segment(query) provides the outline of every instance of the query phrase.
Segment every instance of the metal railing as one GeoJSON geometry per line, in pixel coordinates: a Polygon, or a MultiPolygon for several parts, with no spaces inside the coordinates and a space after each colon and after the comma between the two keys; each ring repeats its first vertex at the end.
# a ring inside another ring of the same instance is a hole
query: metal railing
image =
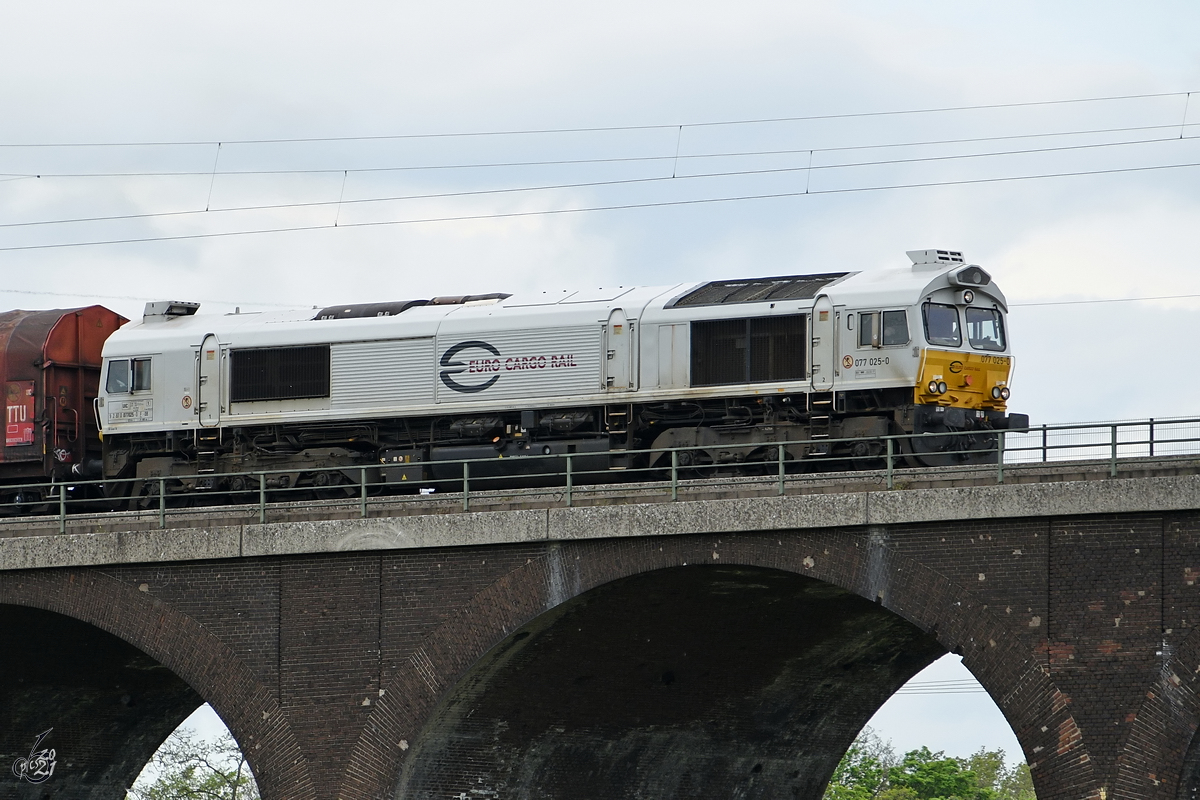
{"type": "Polygon", "coordinates": [[[259,524],[267,522],[270,508],[301,502],[348,508],[367,518],[373,505],[430,499],[429,494],[470,512],[473,500],[500,491],[506,497],[553,492],[565,506],[572,506],[581,492],[596,493],[628,490],[633,483],[647,496],[678,501],[681,487],[690,481],[718,486],[732,479],[783,495],[789,486],[843,471],[876,478],[888,489],[897,488],[897,477],[917,469],[967,467],[1004,484],[1006,467],[1108,460],[1108,475],[1117,477],[1121,465],[1135,459],[1200,456],[1200,418],[1171,418],[1084,424],[1049,425],[1019,430],[973,431],[894,435],[869,439],[817,439],[740,445],[679,447],[655,450],[560,453],[498,451],[496,457],[397,464],[358,464],[220,473],[198,471],[194,474],[88,481],[53,482],[1,488],[10,499],[0,504],[0,516],[29,515],[57,518],[59,531],[64,533],[69,515],[127,510],[156,514],[159,527],[166,528],[169,515],[188,512],[192,502],[219,507],[237,506],[247,513],[256,510],[259,524]],[[418,481],[387,481],[388,468],[418,468],[429,473],[418,481]],[[614,457],[626,463],[614,466],[614,457]]]}

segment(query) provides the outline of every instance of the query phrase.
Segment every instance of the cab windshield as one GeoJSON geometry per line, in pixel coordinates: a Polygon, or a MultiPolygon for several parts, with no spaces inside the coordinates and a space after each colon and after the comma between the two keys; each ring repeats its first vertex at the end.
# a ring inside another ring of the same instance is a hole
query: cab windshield
{"type": "Polygon", "coordinates": [[[958,313],[956,306],[934,303],[926,303],[923,307],[923,313],[926,337],[928,343],[936,345],[961,346],[962,342],[958,313]]]}
{"type": "Polygon", "coordinates": [[[968,307],[966,313],[967,335],[973,349],[991,351],[1005,351],[1005,338],[1001,313],[995,309],[976,308],[968,307]]]}

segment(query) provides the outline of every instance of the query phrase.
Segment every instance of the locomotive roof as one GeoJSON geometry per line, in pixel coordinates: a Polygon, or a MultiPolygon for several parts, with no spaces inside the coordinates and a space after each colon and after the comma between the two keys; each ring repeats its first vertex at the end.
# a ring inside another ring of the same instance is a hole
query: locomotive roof
{"type": "MultiPolygon", "coordinates": [[[[438,333],[469,331],[487,317],[486,328],[520,329],[535,323],[573,325],[606,321],[611,307],[622,307],[636,317],[644,309],[655,317],[683,318],[700,314],[706,318],[726,306],[779,305],[794,309],[810,308],[816,296],[827,293],[835,304],[858,308],[914,306],[938,290],[958,287],[953,277],[967,269],[980,270],[970,265],[956,264],[897,268],[680,284],[672,286],[628,287],[573,292],[482,296],[488,300],[469,302],[471,296],[421,304],[379,304],[380,309],[396,305],[400,310],[386,315],[322,319],[317,316],[330,310],[316,308],[217,315],[187,313],[179,316],[147,315],[142,321],[124,326],[105,348],[108,356],[196,346],[208,333],[243,346],[276,346],[305,341],[343,342],[370,339],[431,337],[438,333]]],[[[1006,309],[1006,300],[984,272],[986,282],[971,288],[1006,309]]]]}
{"type": "Polygon", "coordinates": [[[832,287],[829,293],[835,304],[857,307],[914,305],[920,303],[938,290],[960,287],[952,279],[955,275],[970,270],[982,273],[987,283],[968,285],[976,292],[997,303],[1003,310],[1007,311],[1007,299],[988,274],[975,265],[956,264],[948,268],[939,266],[931,269],[923,266],[878,269],[852,273],[832,287]]]}

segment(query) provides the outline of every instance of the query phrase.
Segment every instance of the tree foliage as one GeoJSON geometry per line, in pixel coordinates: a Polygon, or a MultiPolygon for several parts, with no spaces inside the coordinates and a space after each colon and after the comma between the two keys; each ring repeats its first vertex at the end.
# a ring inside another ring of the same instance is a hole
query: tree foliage
{"type": "Polygon", "coordinates": [[[155,754],[146,768],[127,794],[126,800],[259,800],[259,792],[246,760],[236,742],[227,732],[215,740],[205,739],[189,728],[181,727],[171,734],[155,754]]]}
{"type": "Polygon", "coordinates": [[[947,757],[943,752],[932,752],[926,746],[898,757],[889,743],[881,740],[870,728],[866,728],[854,742],[837,767],[825,792],[824,800],[1036,800],[1028,767],[1024,762],[1007,766],[1003,750],[988,751],[982,748],[968,758],[947,757]]]}

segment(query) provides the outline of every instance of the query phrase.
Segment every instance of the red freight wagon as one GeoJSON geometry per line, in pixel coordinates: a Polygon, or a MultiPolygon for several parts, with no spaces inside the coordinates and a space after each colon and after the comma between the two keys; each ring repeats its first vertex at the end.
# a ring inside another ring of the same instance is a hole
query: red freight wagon
{"type": "MultiPolygon", "coordinates": [[[[128,320],[103,306],[95,305],[83,308],[36,311],[17,310],[0,313],[0,388],[4,403],[4,443],[0,450],[0,504],[14,501],[20,485],[77,475],[100,477],[101,446],[92,405],[98,391],[102,346],[109,335],[128,320]]],[[[27,490],[21,500],[32,500],[27,490]]]]}

